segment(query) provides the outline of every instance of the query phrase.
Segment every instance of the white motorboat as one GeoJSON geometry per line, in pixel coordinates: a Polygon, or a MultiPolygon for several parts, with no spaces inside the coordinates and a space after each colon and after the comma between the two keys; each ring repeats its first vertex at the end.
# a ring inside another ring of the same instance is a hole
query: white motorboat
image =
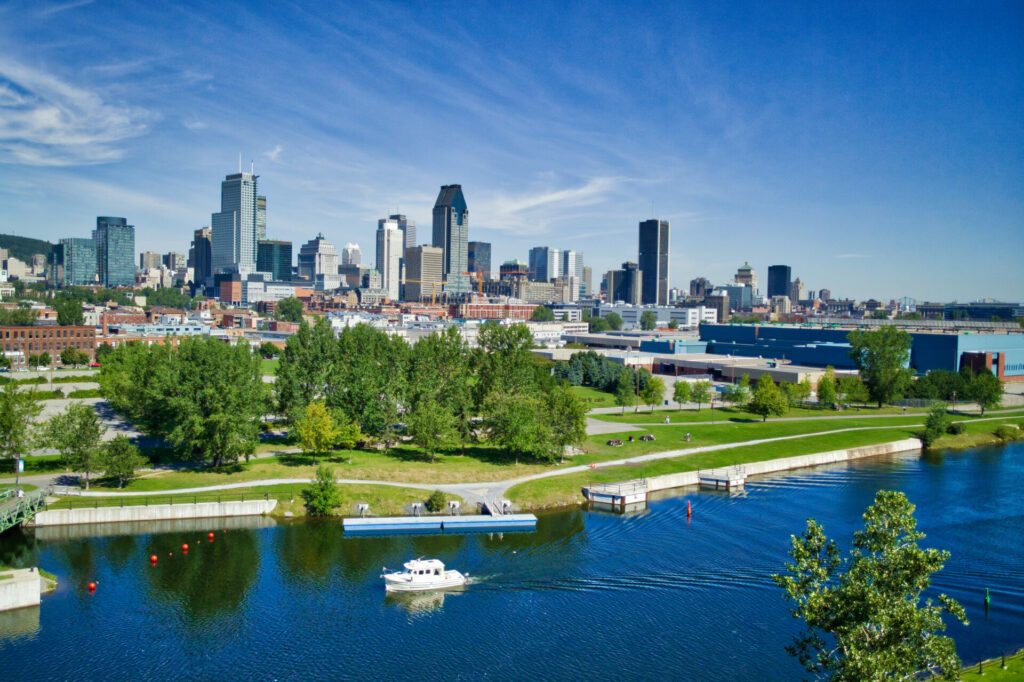
{"type": "Polygon", "coordinates": [[[445,570],[445,565],[440,560],[419,558],[410,561],[403,564],[405,571],[386,572],[381,576],[385,582],[385,589],[389,592],[414,592],[444,590],[465,586],[468,578],[457,570],[445,570]]]}

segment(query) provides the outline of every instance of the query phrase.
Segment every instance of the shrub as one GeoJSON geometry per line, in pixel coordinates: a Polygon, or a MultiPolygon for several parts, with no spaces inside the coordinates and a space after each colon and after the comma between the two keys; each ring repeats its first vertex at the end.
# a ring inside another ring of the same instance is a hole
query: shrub
{"type": "Polygon", "coordinates": [[[961,422],[954,422],[950,423],[946,430],[948,434],[953,435],[958,435],[963,434],[966,430],[966,425],[961,422]]]}
{"type": "Polygon", "coordinates": [[[313,485],[309,488],[304,489],[301,494],[304,499],[307,514],[314,516],[324,516],[331,515],[340,504],[339,493],[332,470],[324,464],[318,467],[313,485]]]}
{"type": "Polygon", "coordinates": [[[995,429],[994,433],[1000,440],[1007,441],[1015,440],[1021,437],[1021,429],[1017,426],[1013,424],[1001,424],[995,429]]]}
{"type": "Polygon", "coordinates": [[[447,497],[443,492],[438,490],[433,492],[425,502],[425,506],[428,511],[434,513],[444,510],[447,504],[447,497]]]}

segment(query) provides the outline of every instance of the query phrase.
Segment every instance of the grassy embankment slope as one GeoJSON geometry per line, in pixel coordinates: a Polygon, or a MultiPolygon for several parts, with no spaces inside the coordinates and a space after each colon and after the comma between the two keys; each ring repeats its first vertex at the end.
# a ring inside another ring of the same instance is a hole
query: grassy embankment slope
{"type": "Polygon", "coordinates": [[[1001,667],[1003,661],[1001,657],[973,664],[962,669],[960,680],[983,680],[1001,682],[1019,681],[1024,680],[1024,650],[1021,650],[1005,658],[1006,670],[1001,667]]]}

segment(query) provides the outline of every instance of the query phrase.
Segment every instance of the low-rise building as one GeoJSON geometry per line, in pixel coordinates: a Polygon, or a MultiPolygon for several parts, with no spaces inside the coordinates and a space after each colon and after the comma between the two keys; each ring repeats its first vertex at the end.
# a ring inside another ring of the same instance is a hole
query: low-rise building
{"type": "Polygon", "coordinates": [[[96,344],[96,328],[91,326],[67,325],[63,326],[51,325],[32,325],[28,326],[0,326],[0,351],[15,356],[20,352],[25,359],[31,355],[38,355],[45,352],[49,354],[54,362],[58,361],[60,352],[68,348],[75,348],[88,354],[90,358],[94,356],[96,344]]]}

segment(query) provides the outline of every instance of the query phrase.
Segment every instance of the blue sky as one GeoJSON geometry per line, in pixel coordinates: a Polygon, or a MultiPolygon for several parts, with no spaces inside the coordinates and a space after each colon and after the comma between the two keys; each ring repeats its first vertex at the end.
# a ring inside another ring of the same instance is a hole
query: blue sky
{"type": "Polygon", "coordinates": [[[97,215],[124,215],[137,227],[137,249],[185,251],[191,234],[219,208],[219,182],[243,159],[254,162],[268,200],[268,234],[300,243],[322,231],[337,245],[357,240],[370,260],[376,219],[398,209],[416,219],[427,242],[432,205],[441,184],[462,183],[470,207],[470,238],[494,242],[494,259],[524,258],[534,244],[582,250],[596,275],[637,255],[636,223],[653,215],[672,221],[672,285],[684,287],[696,275],[724,283],[748,259],[765,282],[767,265],[786,262],[810,288],[861,298],[911,296],[920,299],[1024,299],[1024,41],[1024,4],[1017,2],[945,3],[597,3],[209,3],[19,2],[0,3],[0,231],[51,239],[88,235],[97,215]]]}

